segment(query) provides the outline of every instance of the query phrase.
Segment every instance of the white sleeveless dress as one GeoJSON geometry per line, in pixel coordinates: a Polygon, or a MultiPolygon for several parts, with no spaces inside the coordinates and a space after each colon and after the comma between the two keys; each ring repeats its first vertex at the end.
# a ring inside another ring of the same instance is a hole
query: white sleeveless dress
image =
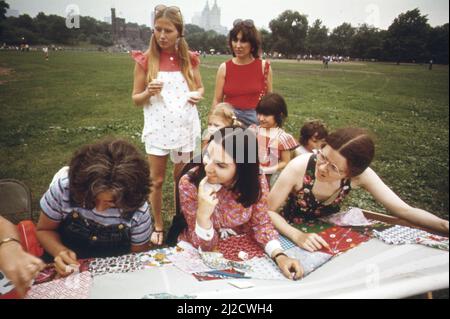
{"type": "Polygon", "coordinates": [[[144,115],[144,126],[142,136],[142,142],[150,146],[165,150],[172,150],[183,149],[183,152],[189,152],[194,151],[200,140],[201,129],[197,106],[188,102],[188,94],[190,91],[186,80],[180,71],[169,72],[159,71],[157,79],[164,83],[161,93],[150,98],[148,103],[143,107],[144,115]]]}

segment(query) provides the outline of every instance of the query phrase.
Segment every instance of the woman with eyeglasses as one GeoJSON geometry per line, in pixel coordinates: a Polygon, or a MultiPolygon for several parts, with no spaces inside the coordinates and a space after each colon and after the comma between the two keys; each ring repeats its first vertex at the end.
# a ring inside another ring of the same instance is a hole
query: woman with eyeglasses
{"type": "Polygon", "coordinates": [[[290,225],[302,223],[306,219],[313,219],[327,216],[339,212],[341,203],[353,188],[362,188],[369,192],[375,199],[394,215],[419,226],[423,226],[444,233],[449,233],[449,222],[423,210],[409,206],[392,191],[369,166],[374,156],[374,142],[365,130],[357,128],[343,128],[325,137],[326,144],[317,153],[301,155],[290,162],[280,176],[269,195],[269,206],[271,219],[279,232],[289,238],[300,247],[312,252],[328,246],[324,239],[314,233],[306,234],[290,225]],[[287,203],[283,207],[280,214],[276,213],[287,199],[287,203]]]}
{"type": "Polygon", "coordinates": [[[212,107],[222,102],[226,102],[232,105],[239,121],[247,126],[254,124],[258,125],[256,110],[257,105],[262,96],[269,92],[272,92],[272,72],[269,61],[262,60],[260,57],[261,53],[261,37],[252,20],[243,20],[239,19],[234,21],[233,28],[229,34],[229,46],[233,54],[233,58],[226,62],[221,64],[217,73],[216,82],[215,93],[212,107]]]}
{"type": "Polygon", "coordinates": [[[188,50],[188,45],[184,37],[184,28],[182,15],[178,7],[167,7],[159,4],[155,7],[154,18],[154,27],[149,49],[145,53],[133,51],[132,56],[136,62],[134,72],[134,84],[132,98],[136,106],[143,106],[144,116],[144,126],[142,137],[150,165],[150,173],[153,184],[150,200],[155,221],[155,230],[151,238],[153,244],[161,245],[163,241],[162,195],[162,188],[165,177],[167,162],[170,153],[174,165],[174,176],[176,176],[185,162],[189,161],[192,153],[200,139],[200,123],[196,105],[203,98],[204,90],[199,68],[200,63],[198,55],[188,50]]]}

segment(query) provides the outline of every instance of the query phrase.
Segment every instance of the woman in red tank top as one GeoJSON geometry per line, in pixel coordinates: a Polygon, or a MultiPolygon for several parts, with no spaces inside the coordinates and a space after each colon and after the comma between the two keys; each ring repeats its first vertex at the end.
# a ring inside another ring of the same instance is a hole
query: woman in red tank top
{"type": "Polygon", "coordinates": [[[226,102],[232,105],[238,120],[247,126],[258,123],[255,109],[261,97],[265,94],[272,91],[272,72],[269,61],[264,61],[260,58],[261,46],[261,37],[252,20],[242,20],[238,19],[233,24],[233,28],[229,34],[229,46],[233,53],[233,58],[226,62],[221,64],[217,73],[215,93],[213,101],[213,107],[219,103],[226,102]]]}

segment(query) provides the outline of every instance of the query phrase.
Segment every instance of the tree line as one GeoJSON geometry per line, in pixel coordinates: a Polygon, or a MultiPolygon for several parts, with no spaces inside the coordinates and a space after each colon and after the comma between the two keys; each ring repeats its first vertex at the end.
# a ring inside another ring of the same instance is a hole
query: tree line
{"type": "Polygon", "coordinates": [[[109,46],[113,45],[111,29],[111,24],[99,21],[91,17],[80,16],[80,28],[73,28],[71,29],[66,27],[66,18],[55,15],[47,15],[41,12],[37,16],[33,18],[26,14],[21,15],[18,17],[6,17],[6,10],[10,6],[4,1],[0,1],[0,44],[15,45],[25,44],[34,45],[46,45],[50,44],[67,45],[78,45],[81,43],[89,43],[101,46],[109,46]]]}
{"type": "Polygon", "coordinates": [[[290,10],[284,12],[270,22],[269,27],[272,32],[262,30],[263,42],[266,50],[280,52],[291,57],[299,54],[324,55],[337,55],[368,60],[372,59],[384,61],[407,62],[427,62],[432,59],[436,63],[448,64],[449,58],[449,49],[448,45],[449,33],[449,23],[434,28],[429,25],[427,16],[422,14],[417,8],[401,14],[394,20],[387,30],[383,30],[364,24],[355,27],[348,23],[343,23],[330,31],[327,27],[323,25],[321,20],[317,19],[309,26],[307,16],[290,10]]]}
{"type": "MultiPolygon", "coordinates": [[[[331,30],[318,19],[309,24],[307,16],[296,11],[286,10],[269,23],[269,30],[261,29],[263,48],[264,52],[269,53],[277,52],[286,57],[294,58],[299,55],[316,56],[333,55],[368,60],[403,62],[427,62],[432,59],[434,63],[449,64],[449,24],[433,27],[429,25],[427,16],[422,14],[417,8],[401,14],[394,20],[387,30],[383,30],[364,24],[355,27],[348,23],[344,23],[331,30]]],[[[54,15],[46,15],[41,12],[34,19],[25,14],[18,17],[5,17],[6,10],[10,6],[4,1],[0,1],[0,43],[19,44],[25,40],[29,45],[40,44],[51,44],[78,45],[85,42],[101,46],[109,46],[113,45],[111,30],[111,24],[99,21],[93,18],[80,16],[80,29],[68,29],[65,25],[65,18],[54,15]]],[[[206,31],[196,25],[186,24],[186,39],[192,49],[209,53],[212,48],[215,52],[230,53],[227,42],[227,37],[212,31],[206,31]]]]}

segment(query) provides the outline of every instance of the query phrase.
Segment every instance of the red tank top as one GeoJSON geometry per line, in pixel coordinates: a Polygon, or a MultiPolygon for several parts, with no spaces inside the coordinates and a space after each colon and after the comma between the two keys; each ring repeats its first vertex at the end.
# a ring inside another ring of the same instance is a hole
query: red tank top
{"type": "Polygon", "coordinates": [[[224,101],[232,105],[237,108],[250,110],[255,109],[259,101],[261,93],[264,88],[264,76],[262,68],[262,59],[255,59],[254,61],[246,65],[237,65],[230,60],[226,62],[226,71],[225,82],[223,90],[224,94],[224,101]]]}

